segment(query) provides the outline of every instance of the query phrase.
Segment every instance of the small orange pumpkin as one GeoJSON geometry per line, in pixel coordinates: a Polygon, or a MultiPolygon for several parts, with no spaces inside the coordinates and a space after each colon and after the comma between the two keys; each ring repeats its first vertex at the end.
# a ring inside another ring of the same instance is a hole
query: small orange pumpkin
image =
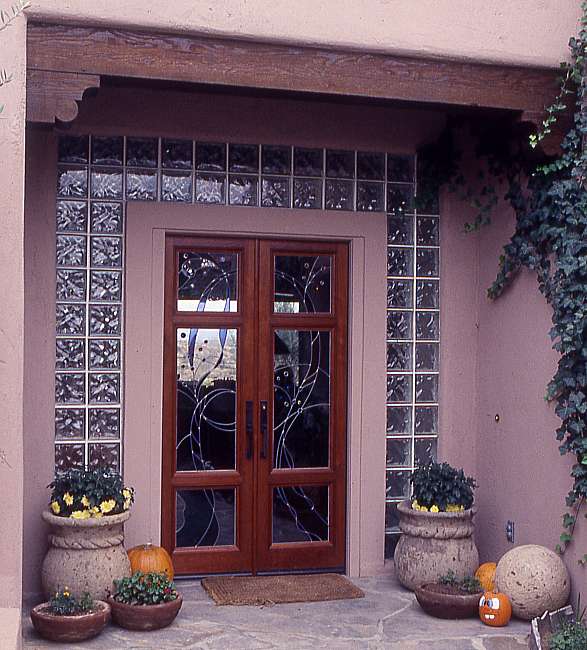
{"type": "Polygon", "coordinates": [[[495,588],[495,583],[494,583],[496,567],[497,567],[496,563],[490,562],[485,563],[481,564],[475,573],[475,576],[479,581],[484,591],[493,591],[495,588]]]}
{"type": "Polygon", "coordinates": [[[488,626],[497,627],[502,627],[507,625],[511,619],[512,611],[511,602],[506,594],[499,592],[487,591],[481,598],[479,604],[479,616],[481,621],[488,626]]]}
{"type": "Polygon", "coordinates": [[[167,551],[163,548],[149,543],[144,545],[139,545],[129,550],[128,555],[130,561],[132,573],[139,571],[146,573],[152,572],[165,573],[170,580],[174,578],[174,573],[172,561],[167,551]]]}

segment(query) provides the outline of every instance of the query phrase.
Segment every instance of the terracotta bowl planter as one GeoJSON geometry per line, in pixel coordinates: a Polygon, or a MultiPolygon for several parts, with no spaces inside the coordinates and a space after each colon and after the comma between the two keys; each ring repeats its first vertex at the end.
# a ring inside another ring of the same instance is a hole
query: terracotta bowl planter
{"type": "Polygon", "coordinates": [[[446,512],[432,513],[413,510],[409,501],[404,501],[397,506],[400,519],[399,526],[402,533],[399,540],[394,554],[395,570],[398,579],[403,586],[413,591],[422,584],[437,582],[441,576],[452,570],[458,579],[474,574],[479,565],[479,554],[473,539],[475,510],[471,509],[460,512],[446,512]]]}
{"type": "Polygon", "coordinates": [[[34,628],[41,636],[49,640],[64,643],[73,643],[92,638],[98,635],[109,622],[111,615],[111,609],[107,602],[95,601],[96,611],[89,613],[70,616],[58,616],[48,612],[49,603],[45,602],[33,608],[30,615],[34,628]]]}
{"type": "Polygon", "coordinates": [[[171,624],[178,614],[181,608],[183,600],[179,593],[177,599],[156,605],[130,605],[118,602],[111,597],[108,598],[108,602],[111,607],[112,613],[112,620],[121,627],[131,630],[146,631],[158,629],[166,627],[171,624]]]}
{"type": "Polygon", "coordinates": [[[438,618],[449,619],[457,619],[477,617],[479,610],[479,603],[484,591],[472,594],[464,593],[454,593],[443,585],[435,583],[427,583],[416,588],[415,593],[417,601],[425,612],[430,615],[438,618]]]}

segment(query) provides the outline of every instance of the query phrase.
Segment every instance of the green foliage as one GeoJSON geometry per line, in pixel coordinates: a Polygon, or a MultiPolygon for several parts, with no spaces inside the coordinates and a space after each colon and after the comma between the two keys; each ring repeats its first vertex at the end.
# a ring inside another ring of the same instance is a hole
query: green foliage
{"type": "Polygon", "coordinates": [[[49,612],[55,615],[62,616],[72,616],[89,613],[94,610],[94,602],[88,592],[83,593],[79,598],[70,592],[68,587],[64,587],[63,589],[59,589],[49,601],[49,612]]]}
{"type": "Polygon", "coordinates": [[[549,642],[549,646],[551,650],[585,650],[587,647],[587,630],[581,621],[571,623],[565,623],[560,630],[550,637],[549,642]]]}
{"type": "Polygon", "coordinates": [[[420,506],[429,509],[433,506],[437,506],[440,511],[445,511],[452,506],[467,509],[473,505],[474,499],[473,491],[476,486],[475,480],[470,477],[466,477],[462,469],[458,470],[447,463],[432,462],[419,467],[412,472],[410,480],[413,488],[413,498],[420,506]]]}
{"type": "Polygon", "coordinates": [[[165,573],[144,573],[137,571],[132,576],[123,578],[114,582],[115,591],[112,597],[117,601],[125,604],[134,605],[155,605],[170,601],[176,600],[178,595],[173,582],[170,581],[165,573]]]}
{"type": "Polygon", "coordinates": [[[457,578],[454,571],[450,570],[438,579],[438,583],[444,585],[455,587],[464,592],[470,594],[475,594],[484,591],[478,579],[473,576],[466,576],[461,579],[457,578]]]}

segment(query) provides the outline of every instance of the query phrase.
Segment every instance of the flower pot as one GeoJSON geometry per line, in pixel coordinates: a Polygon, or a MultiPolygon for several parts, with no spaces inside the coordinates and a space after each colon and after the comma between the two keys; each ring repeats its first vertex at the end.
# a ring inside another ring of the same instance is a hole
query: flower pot
{"type": "Polygon", "coordinates": [[[97,636],[104,628],[110,620],[111,610],[107,602],[95,601],[95,611],[77,615],[67,616],[51,614],[48,610],[50,606],[48,602],[38,605],[31,610],[31,621],[36,631],[43,637],[49,640],[64,643],[72,643],[82,641],[97,636]]]}
{"type": "Polygon", "coordinates": [[[163,628],[171,624],[178,614],[182,605],[183,598],[179,593],[177,599],[159,604],[155,605],[132,605],[121,603],[110,597],[108,599],[112,612],[112,620],[121,627],[131,630],[148,631],[163,628]]]}
{"type": "Polygon", "coordinates": [[[432,513],[413,510],[409,501],[404,501],[398,505],[401,535],[394,554],[395,568],[396,575],[403,586],[413,591],[419,586],[428,583],[438,582],[439,578],[452,570],[458,579],[474,574],[479,565],[479,554],[473,539],[474,527],[474,509],[457,512],[446,512],[432,513]]]}
{"type": "Polygon", "coordinates": [[[458,619],[474,617],[478,616],[480,598],[482,597],[483,592],[471,594],[461,592],[457,594],[457,590],[452,590],[444,585],[433,583],[428,583],[415,588],[415,593],[417,601],[425,612],[430,615],[438,618],[451,619],[458,619]]]}
{"type": "Polygon", "coordinates": [[[41,515],[51,528],[48,538],[50,546],[42,566],[42,585],[47,597],[66,586],[75,593],[89,592],[93,599],[105,599],[112,589],[113,580],[131,575],[130,563],[123,545],[124,538],[123,523],[131,516],[129,512],[99,518],[77,519],[56,516],[46,511],[41,515]]]}

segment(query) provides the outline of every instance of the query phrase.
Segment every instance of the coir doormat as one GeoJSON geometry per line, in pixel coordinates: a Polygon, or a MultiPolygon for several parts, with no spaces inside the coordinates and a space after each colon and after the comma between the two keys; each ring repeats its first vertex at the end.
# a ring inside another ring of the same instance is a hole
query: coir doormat
{"type": "Polygon", "coordinates": [[[217,605],[269,605],[281,603],[310,602],[363,598],[365,593],[343,576],[336,574],[320,574],[300,575],[295,575],[257,576],[227,576],[207,577],[202,580],[202,585],[209,595],[217,605]]]}

